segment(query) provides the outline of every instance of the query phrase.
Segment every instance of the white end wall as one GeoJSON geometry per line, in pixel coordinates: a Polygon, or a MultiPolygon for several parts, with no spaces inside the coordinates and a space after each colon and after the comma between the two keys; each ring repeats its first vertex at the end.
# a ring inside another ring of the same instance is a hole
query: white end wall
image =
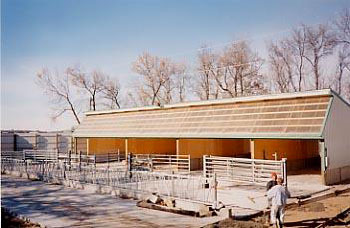
{"type": "Polygon", "coordinates": [[[338,183],[346,179],[350,179],[350,106],[343,101],[338,97],[334,95],[324,131],[325,147],[327,149],[328,165],[325,174],[325,180],[326,184],[338,183]]]}

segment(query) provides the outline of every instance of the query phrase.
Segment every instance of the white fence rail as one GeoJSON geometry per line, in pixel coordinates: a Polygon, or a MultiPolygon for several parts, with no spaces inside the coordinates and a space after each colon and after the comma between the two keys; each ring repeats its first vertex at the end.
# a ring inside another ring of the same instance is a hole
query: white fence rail
{"type": "Polygon", "coordinates": [[[214,174],[216,174],[218,180],[225,181],[239,182],[255,184],[260,185],[266,185],[270,178],[272,172],[274,172],[282,177],[283,177],[285,185],[287,185],[287,175],[286,164],[287,160],[283,159],[279,161],[269,160],[256,159],[236,158],[231,157],[209,156],[204,155],[203,158],[203,175],[208,178],[213,177],[214,174]]]}
{"type": "Polygon", "coordinates": [[[190,155],[176,155],[154,154],[130,154],[131,158],[132,168],[135,170],[143,170],[150,171],[165,172],[172,173],[170,172],[181,173],[190,173],[190,155]]]}

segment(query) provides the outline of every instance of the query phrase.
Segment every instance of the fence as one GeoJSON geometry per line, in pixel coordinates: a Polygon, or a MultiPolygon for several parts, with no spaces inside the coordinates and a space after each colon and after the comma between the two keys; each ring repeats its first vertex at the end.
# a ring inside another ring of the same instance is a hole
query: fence
{"type": "Polygon", "coordinates": [[[1,131],[1,150],[7,151],[38,150],[57,150],[61,153],[67,153],[72,147],[72,138],[70,132],[39,132],[23,131],[25,132],[19,131],[1,131]]]}
{"type": "Polygon", "coordinates": [[[206,177],[212,177],[216,173],[218,180],[227,181],[240,182],[261,185],[266,185],[270,178],[272,171],[283,177],[285,185],[287,185],[287,176],[286,163],[287,161],[284,157],[281,161],[267,160],[255,159],[235,158],[231,157],[209,156],[204,155],[203,158],[203,175],[206,177]]]}
{"type": "Polygon", "coordinates": [[[1,151],[1,157],[3,158],[7,158],[18,159],[39,161],[43,160],[50,161],[54,161],[58,159],[59,158],[58,151],[56,150],[25,150],[21,151],[1,151]]]}
{"type": "Polygon", "coordinates": [[[131,154],[131,167],[136,170],[154,171],[163,172],[167,172],[186,173],[190,173],[190,155],[174,155],[154,154],[131,154]]]}
{"type": "Polygon", "coordinates": [[[48,181],[53,179],[77,181],[81,183],[95,184],[109,186],[130,191],[151,194],[155,193],[161,196],[165,196],[204,203],[210,204],[215,203],[217,198],[216,183],[215,178],[208,178],[201,176],[194,176],[142,171],[132,171],[128,172],[120,170],[111,170],[103,168],[97,168],[93,165],[85,165],[71,164],[58,160],[56,162],[38,161],[18,159],[8,158],[1,158],[1,172],[12,171],[37,176],[40,180],[48,181]],[[209,185],[208,189],[205,185],[209,185]]]}

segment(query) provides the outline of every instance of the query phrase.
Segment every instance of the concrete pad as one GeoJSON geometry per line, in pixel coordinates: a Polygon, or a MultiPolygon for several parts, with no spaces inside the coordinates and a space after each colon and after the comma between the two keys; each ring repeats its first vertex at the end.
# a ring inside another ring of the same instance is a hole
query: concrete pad
{"type": "Polygon", "coordinates": [[[157,211],[137,207],[134,200],[116,198],[109,195],[90,194],[83,190],[78,190],[58,185],[49,185],[39,181],[34,182],[20,178],[11,177],[3,175],[1,181],[2,186],[1,191],[2,206],[7,208],[16,213],[44,226],[51,227],[101,227],[105,228],[110,227],[143,227],[147,228],[152,227],[199,227],[216,222],[223,219],[222,217],[211,217],[197,218],[189,216],[175,214],[167,212],[157,211]]]}

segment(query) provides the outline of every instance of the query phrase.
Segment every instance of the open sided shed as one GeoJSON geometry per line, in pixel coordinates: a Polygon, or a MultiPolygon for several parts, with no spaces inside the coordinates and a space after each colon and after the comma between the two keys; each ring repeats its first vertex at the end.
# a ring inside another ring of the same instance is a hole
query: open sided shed
{"type": "Polygon", "coordinates": [[[122,152],[142,153],[187,154],[191,156],[193,167],[200,168],[202,155],[210,155],[266,159],[275,159],[288,158],[288,171],[315,169],[323,175],[325,183],[330,184],[339,182],[350,177],[350,105],[330,89],[314,91],[246,97],[208,101],[182,103],[160,107],[150,107],[105,111],[87,112],[84,120],[72,134],[76,139],[76,149],[84,148],[88,154],[101,153],[118,149],[122,152]]]}

